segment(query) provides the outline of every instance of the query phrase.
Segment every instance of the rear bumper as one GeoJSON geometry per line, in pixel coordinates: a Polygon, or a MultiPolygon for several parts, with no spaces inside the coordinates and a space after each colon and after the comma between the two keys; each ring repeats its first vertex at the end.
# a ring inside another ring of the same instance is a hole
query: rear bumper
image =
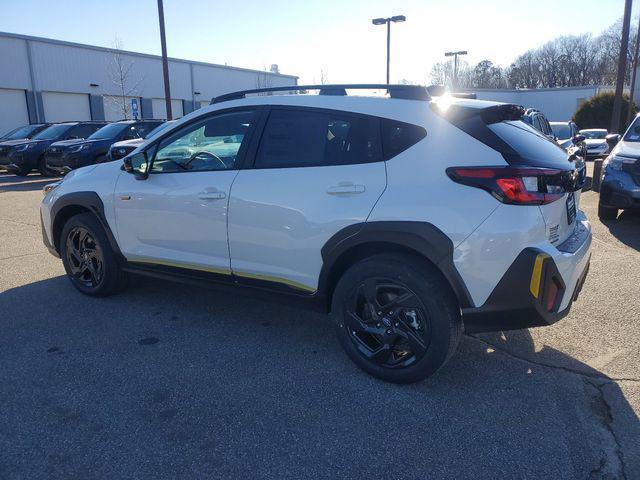
{"type": "Polygon", "coordinates": [[[592,238],[590,226],[584,214],[580,212],[574,234],[557,247],[545,248],[524,248],[500,280],[482,306],[463,309],[463,318],[466,332],[482,332],[519,329],[550,325],[565,317],[569,313],[572,304],[578,297],[589,271],[591,242],[592,238]]]}

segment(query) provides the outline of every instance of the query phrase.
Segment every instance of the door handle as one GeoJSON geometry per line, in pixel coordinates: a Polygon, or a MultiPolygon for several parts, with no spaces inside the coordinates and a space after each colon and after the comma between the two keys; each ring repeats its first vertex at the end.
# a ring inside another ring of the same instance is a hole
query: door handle
{"type": "Polygon", "coordinates": [[[211,200],[224,199],[226,196],[225,192],[219,191],[204,191],[197,194],[198,198],[205,200],[211,200]]]}
{"type": "Polygon", "coordinates": [[[349,183],[340,183],[337,185],[331,186],[327,188],[327,193],[331,195],[352,194],[357,194],[365,192],[366,189],[364,185],[349,183]]]}

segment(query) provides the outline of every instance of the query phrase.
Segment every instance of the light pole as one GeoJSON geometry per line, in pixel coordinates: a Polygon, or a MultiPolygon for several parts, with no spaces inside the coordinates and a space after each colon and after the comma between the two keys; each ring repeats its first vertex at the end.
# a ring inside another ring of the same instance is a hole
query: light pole
{"type": "Polygon", "coordinates": [[[377,18],[372,20],[373,25],[387,25],[387,47],[386,70],[386,83],[389,84],[390,82],[390,26],[391,22],[402,22],[406,21],[406,17],[403,15],[392,16],[394,17],[384,18],[377,18]]]}
{"type": "Polygon", "coordinates": [[[453,56],[454,58],[454,68],[453,87],[457,89],[457,84],[458,62],[458,56],[467,55],[468,51],[457,51],[453,52],[445,52],[445,57],[448,57],[453,56]]]}
{"type": "Polygon", "coordinates": [[[172,120],[171,96],[170,91],[169,74],[167,53],[165,32],[163,4],[162,0],[157,0],[158,8],[161,42],[162,60],[164,85],[167,120],[172,120]]]}

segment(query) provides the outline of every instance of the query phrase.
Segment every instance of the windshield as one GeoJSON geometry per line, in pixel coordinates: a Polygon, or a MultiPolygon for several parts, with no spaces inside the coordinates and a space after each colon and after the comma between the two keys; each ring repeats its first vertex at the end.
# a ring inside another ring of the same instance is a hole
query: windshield
{"type": "Polygon", "coordinates": [[[94,133],[87,138],[89,139],[111,139],[117,137],[126,127],[127,129],[128,124],[113,123],[105,126],[101,128],[94,133]]]}
{"type": "Polygon", "coordinates": [[[571,137],[571,130],[568,124],[564,123],[551,123],[551,127],[554,134],[558,139],[567,139],[571,137]]]}
{"type": "Polygon", "coordinates": [[[146,139],[150,138],[154,136],[160,132],[173,123],[173,121],[168,121],[161,124],[152,130],[147,134],[143,137],[146,139]]]}
{"type": "Polygon", "coordinates": [[[625,133],[623,140],[629,142],[640,142],[640,117],[637,117],[632,124],[625,133]]]}
{"type": "Polygon", "coordinates": [[[18,139],[27,138],[36,130],[41,127],[38,125],[29,125],[22,127],[18,128],[8,133],[5,138],[9,140],[13,140],[18,139]]]}
{"type": "Polygon", "coordinates": [[[581,130],[579,133],[585,137],[585,139],[605,139],[608,132],[605,130],[581,130]]]}
{"type": "Polygon", "coordinates": [[[33,137],[34,140],[52,140],[57,139],[64,135],[67,131],[76,124],[57,124],[59,125],[54,125],[47,128],[33,137]]]}

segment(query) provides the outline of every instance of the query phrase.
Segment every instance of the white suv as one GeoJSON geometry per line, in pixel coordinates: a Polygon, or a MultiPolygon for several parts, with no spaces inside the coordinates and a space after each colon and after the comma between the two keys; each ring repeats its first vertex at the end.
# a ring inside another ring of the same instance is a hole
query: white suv
{"type": "Polygon", "coordinates": [[[89,166],[69,173],[61,183],[48,185],[41,209],[45,242],[52,253],[60,258],[73,285],[87,295],[110,295],[123,286],[128,272],[249,288],[273,297],[292,299],[332,315],[340,342],[355,363],[370,374],[394,382],[413,382],[433,374],[454,353],[462,332],[505,330],[551,324],[567,314],[585,279],[590,257],[591,227],[579,206],[585,166],[568,160],[564,149],[519,120],[524,110],[518,106],[448,97],[430,98],[425,87],[387,85],[388,96],[348,96],[345,90],[380,86],[321,86],[272,88],[226,95],[184,118],[140,146],[122,161],[89,166]],[[319,95],[290,93],[303,90],[320,89],[319,95]],[[288,91],[280,95],[248,95],[288,91]]]}

